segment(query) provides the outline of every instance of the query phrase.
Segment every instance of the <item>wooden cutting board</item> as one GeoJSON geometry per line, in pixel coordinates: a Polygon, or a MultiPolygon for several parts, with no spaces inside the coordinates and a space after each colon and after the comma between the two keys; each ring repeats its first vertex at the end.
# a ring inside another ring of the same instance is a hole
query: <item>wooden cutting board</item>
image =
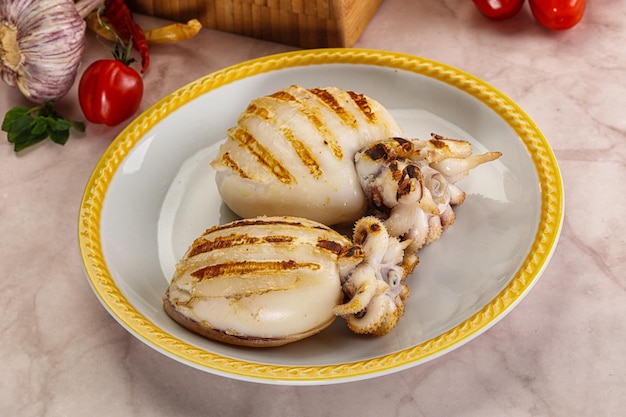
{"type": "Polygon", "coordinates": [[[135,12],[182,22],[195,18],[201,22],[204,27],[261,39],[307,48],[332,47],[350,47],[354,45],[382,2],[382,0],[127,0],[129,7],[135,12]]]}

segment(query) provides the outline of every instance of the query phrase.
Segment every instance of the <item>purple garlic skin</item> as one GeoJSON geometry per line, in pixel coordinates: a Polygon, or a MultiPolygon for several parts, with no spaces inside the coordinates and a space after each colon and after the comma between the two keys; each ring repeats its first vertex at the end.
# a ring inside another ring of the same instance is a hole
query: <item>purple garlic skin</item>
{"type": "Polygon", "coordinates": [[[73,84],[85,47],[85,15],[103,2],[103,0],[83,0],[75,4],[72,0],[3,0],[0,4],[0,76],[9,86],[16,86],[27,99],[35,103],[43,103],[60,98],[66,94],[73,84]]]}

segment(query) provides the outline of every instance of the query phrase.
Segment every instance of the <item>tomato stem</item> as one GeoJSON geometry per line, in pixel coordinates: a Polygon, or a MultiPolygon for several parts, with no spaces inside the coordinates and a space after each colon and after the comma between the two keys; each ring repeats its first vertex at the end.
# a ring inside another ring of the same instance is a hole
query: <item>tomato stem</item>
{"type": "Polygon", "coordinates": [[[97,9],[97,14],[98,23],[105,29],[111,33],[115,40],[113,49],[109,48],[115,60],[119,61],[123,63],[128,66],[136,61],[131,55],[133,43],[132,36],[129,40],[127,45],[118,34],[113,27],[103,20],[101,14],[103,10],[103,6],[97,9]]]}
{"type": "Polygon", "coordinates": [[[149,46],[145,34],[139,25],[134,21],[132,13],[124,0],[105,0],[105,15],[109,22],[123,39],[131,39],[133,47],[137,50],[141,57],[141,72],[144,73],[147,69],[149,65],[149,46]]]}

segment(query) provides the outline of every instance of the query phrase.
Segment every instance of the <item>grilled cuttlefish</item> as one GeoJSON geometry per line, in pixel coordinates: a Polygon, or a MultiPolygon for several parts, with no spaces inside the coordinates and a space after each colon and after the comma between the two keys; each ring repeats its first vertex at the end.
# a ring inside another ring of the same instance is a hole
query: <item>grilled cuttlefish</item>
{"type": "Polygon", "coordinates": [[[216,179],[219,191],[224,201],[235,213],[244,218],[262,215],[292,215],[318,221],[328,225],[351,224],[365,213],[368,203],[354,166],[354,155],[370,143],[402,134],[401,128],[386,109],[377,101],[362,94],[333,87],[306,89],[295,84],[275,93],[252,100],[245,111],[240,115],[237,125],[228,131],[226,142],[221,146],[219,154],[211,164],[217,170],[216,179]]]}
{"type": "Polygon", "coordinates": [[[279,216],[238,220],[224,225],[212,227],[195,240],[179,264],[164,297],[164,310],[182,326],[211,339],[243,346],[279,346],[316,334],[331,324],[338,315],[350,315],[349,326],[359,333],[385,333],[394,327],[404,310],[403,300],[408,296],[408,289],[402,282],[408,272],[402,267],[403,245],[396,239],[388,236],[382,223],[374,218],[364,218],[357,223],[356,244],[327,226],[303,218],[279,216]]]}

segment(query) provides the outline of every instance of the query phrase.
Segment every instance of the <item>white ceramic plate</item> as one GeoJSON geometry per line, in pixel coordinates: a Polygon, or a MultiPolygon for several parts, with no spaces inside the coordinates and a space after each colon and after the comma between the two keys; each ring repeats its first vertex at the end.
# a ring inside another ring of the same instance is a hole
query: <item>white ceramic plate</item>
{"type": "Polygon", "coordinates": [[[206,76],[164,98],[130,124],[103,155],[87,185],[80,212],[79,227],[80,248],[88,279],[100,301],[117,321],[139,339],[168,356],[199,369],[237,379],[281,384],[317,384],[353,381],[399,371],[440,356],[479,335],[510,311],[532,287],[546,266],[558,240],[563,216],[562,182],[555,157],[538,128],[517,105],[494,88],[467,73],[427,59],[390,52],[352,49],[323,49],[282,54],[249,61],[206,76]],[[220,200],[208,162],[229,129],[252,98],[274,92],[293,83],[309,87],[335,86],[369,95],[391,110],[409,137],[428,138],[431,132],[472,141],[476,151],[502,151],[502,159],[480,167],[459,184],[468,194],[465,204],[457,209],[457,220],[441,239],[419,252],[421,261],[408,282],[412,290],[404,316],[397,328],[384,337],[374,338],[352,335],[341,319],[317,336],[279,348],[253,349],[220,344],[193,334],[172,321],[162,310],[162,299],[176,263],[191,242],[209,226],[235,218],[220,200]]]}

